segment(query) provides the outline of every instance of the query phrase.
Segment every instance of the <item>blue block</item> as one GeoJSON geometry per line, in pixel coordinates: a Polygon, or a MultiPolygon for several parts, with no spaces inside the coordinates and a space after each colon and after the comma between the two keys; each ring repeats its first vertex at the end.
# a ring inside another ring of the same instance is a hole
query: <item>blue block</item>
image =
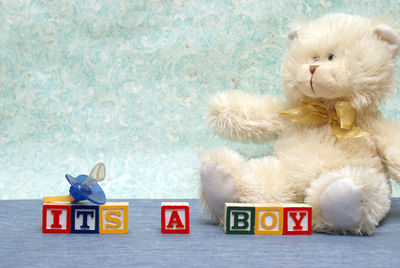
{"type": "Polygon", "coordinates": [[[71,205],[71,233],[99,233],[99,206],[93,205],[84,205],[81,204],[77,205],[71,205]]]}

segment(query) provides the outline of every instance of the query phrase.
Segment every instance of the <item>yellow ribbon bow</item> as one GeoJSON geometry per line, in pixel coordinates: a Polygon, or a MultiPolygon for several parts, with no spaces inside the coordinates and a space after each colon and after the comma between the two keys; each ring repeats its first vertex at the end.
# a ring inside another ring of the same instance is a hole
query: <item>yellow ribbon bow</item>
{"type": "Polygon", "coordinates": [[[355,110],[349,102],[335,102],[335,111],[330,110],[323,104],[319,102],[312,102],[302,101],[299,107],[283,112],[281,114],[288,117],[292,122],[314,126],[320,126],[330,123],[332,134],[341,139],[354,138],[368,135],[372,132],[361,130],[353,124],[355,120],[355,110]]]}

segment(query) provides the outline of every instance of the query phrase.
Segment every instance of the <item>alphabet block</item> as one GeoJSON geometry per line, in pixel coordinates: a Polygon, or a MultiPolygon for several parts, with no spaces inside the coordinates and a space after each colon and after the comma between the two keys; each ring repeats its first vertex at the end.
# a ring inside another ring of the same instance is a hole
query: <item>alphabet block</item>
{"type": "Polygon", "coordinates": [[[186,202],[163,202],[161,205],[161,232],[167,234],[175,233],[184,234],[190,233],[189,204],[186,202]]]}
{"type": "Polygon", "coordinates": [[[49,204],[44,204],[42,210],[42,233],[70,233],[71,229],[71,205],[49,204]]]}
{"type": "Polygon", "coordinates": [[[282,204],[262,203],[258,204],[252,203],[225,203],[225,216],[224,231],[228,234],[254,234],[259,235],[263,234],[268,235],[274,234],[279,235],[308,235],[312,234],[312,207],[306,204],[282,204]]]}
{"type": "Polygon", "coordinates": [[[225,221],[224,230],[226,234],[254,234],[255,209],[254,204],[234,203],[225,203],[225,221]]]}
{"type": "Polygon", "coordinates": [[[270,235],[274,234],[277,235],[281,235],[283,231],[283,207],[278,204],[255,204],[255,228],[254,233],[257,235],[265,234],[263,235],[270,235]]]}
{"type": "Polygon", "coordinates": [[[308,235],[312,234],[312,207],[308,205],[304,204],[284,204],[284,208],[283,213],[284,214],[283,221],[284,222],[283,227],[283,235],[308,235]]]}
{"type": "Polygon", "coordinates": [[[43,204],[42,221],[42,232],[45,233],[128,233],[128,202],[108,202],[103,205],[97,205],[87,202],[82,202],[77,204],[65,203],[54,204],[52,203],[47,203],[43,204]]]}
{"type": "Polygon", "coordinates": [[[99,233],[99,205],[83,204],[77,205],[71,205],[71,233],[99,233]]]}
{"type": "Polygon", "coordinates": [[[100,206],[100,210],[99,212],[100,218],[99,233],[128,233],[128,202],[114,202],[110,203],[108,202],[100,206]]]}

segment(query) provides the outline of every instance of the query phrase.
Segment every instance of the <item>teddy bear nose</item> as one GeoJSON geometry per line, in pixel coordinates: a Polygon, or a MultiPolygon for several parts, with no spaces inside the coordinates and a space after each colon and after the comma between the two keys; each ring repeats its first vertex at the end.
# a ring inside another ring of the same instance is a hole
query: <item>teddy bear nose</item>
{"type": "Polygon", "coordinates": [[[320,66],[318,65],[310,65],[309,71],[310,69],[311,74],[314,74],[315,70],[320,66]]]}

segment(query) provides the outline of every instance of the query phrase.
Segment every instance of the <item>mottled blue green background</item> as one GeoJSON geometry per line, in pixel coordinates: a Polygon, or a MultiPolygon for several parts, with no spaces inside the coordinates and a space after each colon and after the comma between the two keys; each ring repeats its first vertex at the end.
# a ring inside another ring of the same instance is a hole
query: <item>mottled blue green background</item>
{"type": "MultiPolygon", "coordinates": [[[[198,152],[207,147],[227,145],[250,157],[261,156],[271,152],[271,145],[234,144],[216,137],[208,130],[205,120],[207,99],[218,90],[240,89],[256,94],[268,93],[281,97],[280,70],[281,60],[288,46],[286,36],[291,22],[312,19],[329,12],[344,12],[368,16],[381,15],[399,24],[400,0],[370,1],[207,1],[203,0],[185,1],[44,1],[0,1],[0,199],[39,198],[43,196],[68,193],[68,185],[64,178],[65,173],[76,175],[88,172],[97,161],[104,161],[109,177],[101,184],[110,198],[192,198],[198,196],[198,152]]],[[[396,94],[382,109],[387,116],[393,119],[399,119],[400,94],[396,94]]],[[[396,196],[400,195],[397,185],[396,196]]],[[[397,60],[397,74],[400,70],[397,60]]],[[[400,81],[397,75],[397,88],[400,81]]]]}

